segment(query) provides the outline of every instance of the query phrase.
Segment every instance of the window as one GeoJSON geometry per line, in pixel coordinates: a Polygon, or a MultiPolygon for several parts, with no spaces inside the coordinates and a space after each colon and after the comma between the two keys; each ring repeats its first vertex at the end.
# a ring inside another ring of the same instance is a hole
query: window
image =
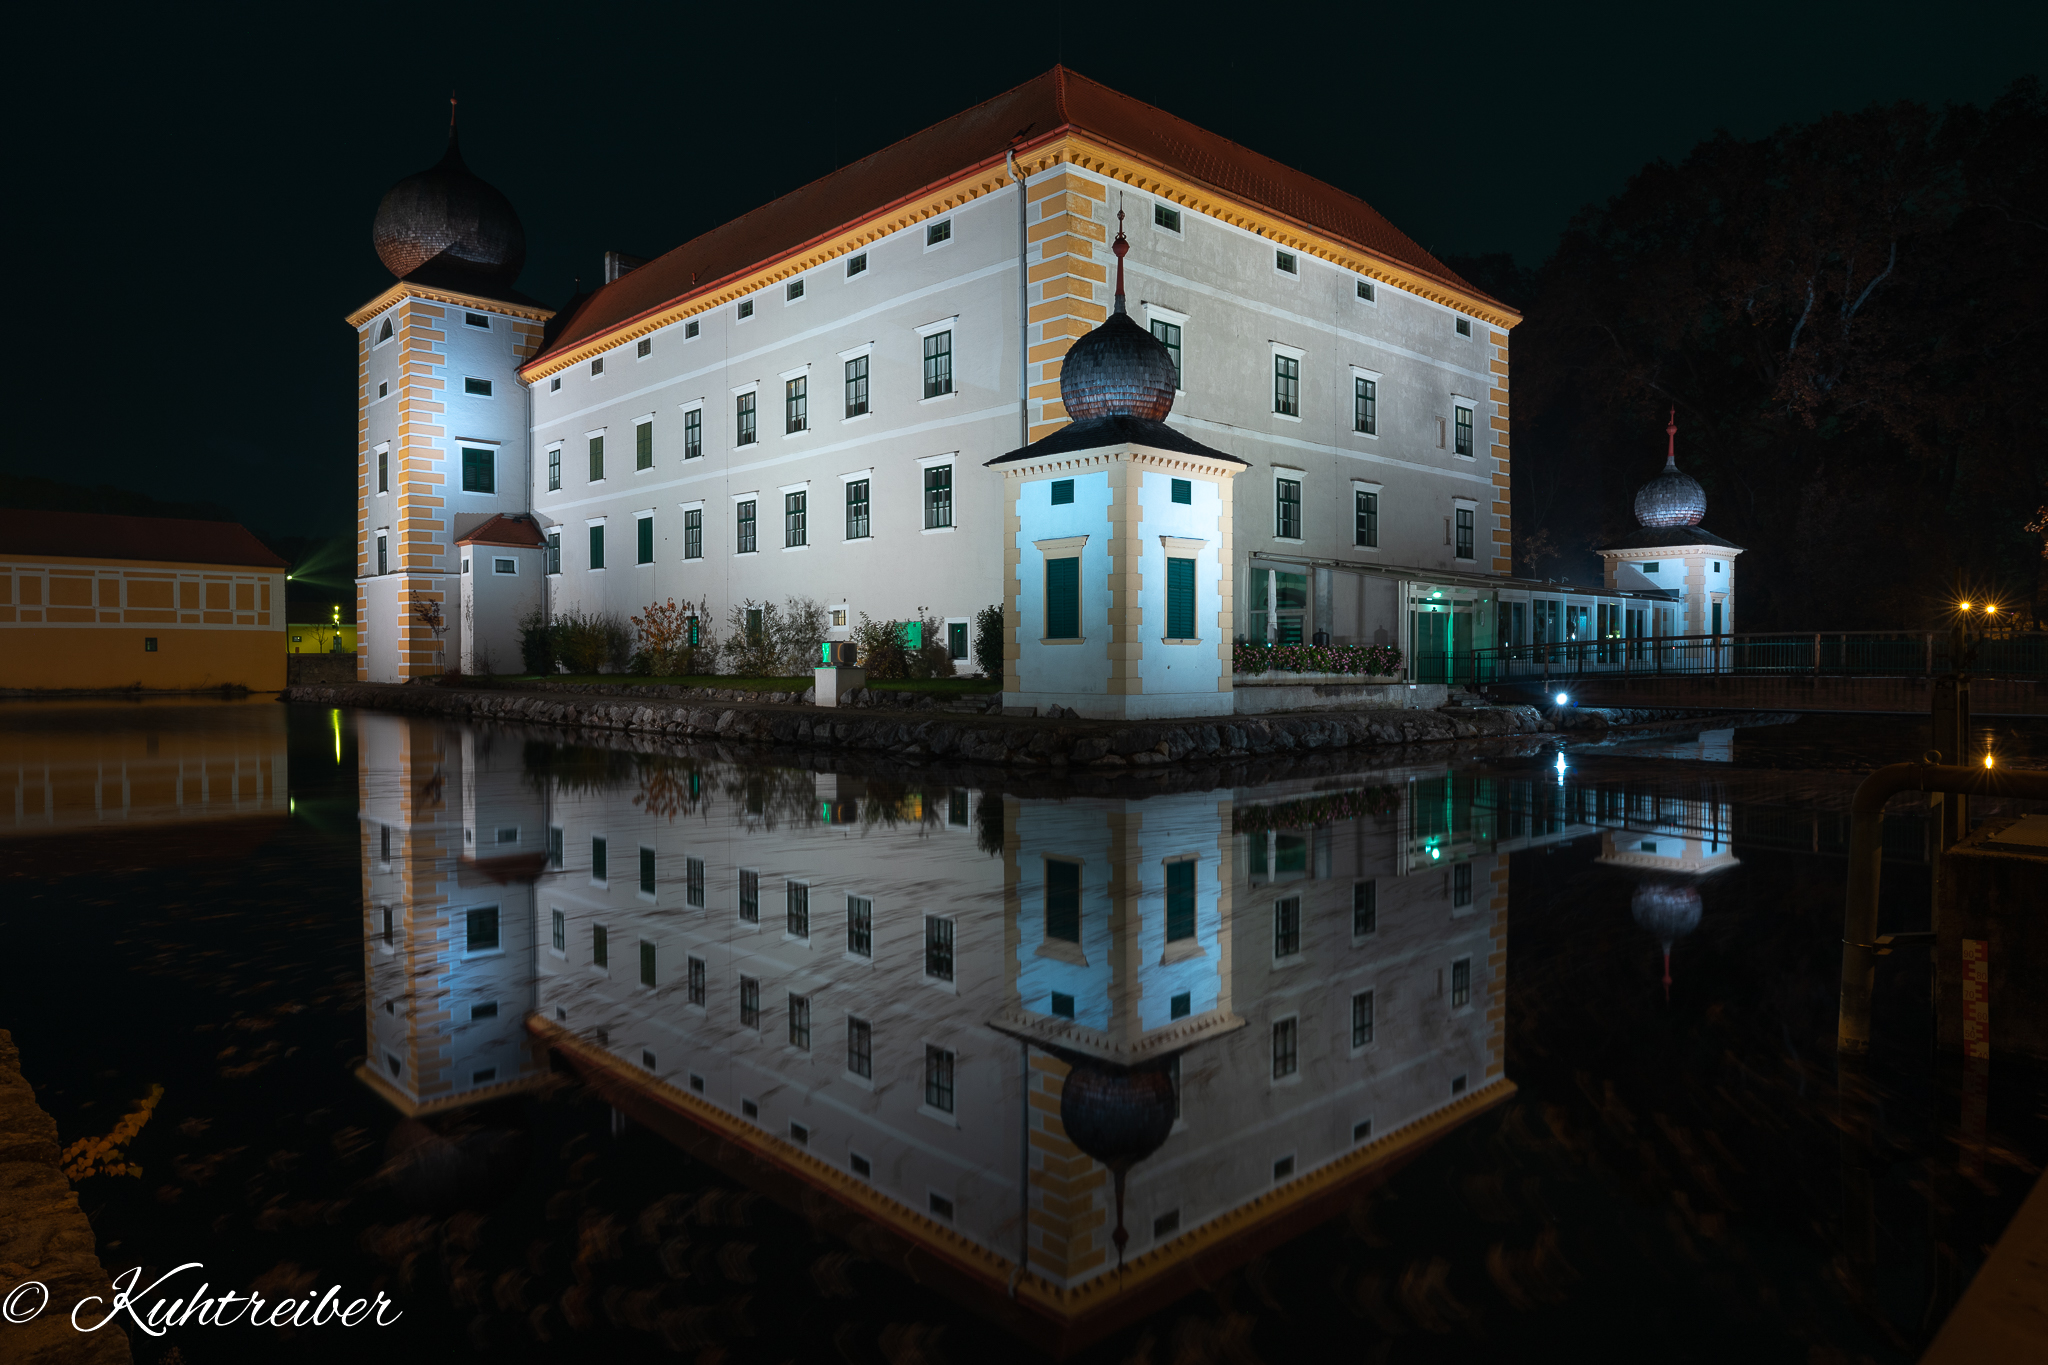
{"type": "Polygon", "coordinates": [[[380,860],[387,865],[392,862],[392,842],[390,826],[380,826],[380,860]]]}
{"type": "Polygon", "coordinates": [[[847,1020],[847,1048],[846,1071],[866,1079],[872,1079],[873,1071],[872,1036],[871,1024],[863,1020],[849,1016],[847,1020]]]}
{"type": "Polygon", "coordinates": [[[496,1076],[496,1067],[477,1070],[472,1073],[472,1085],[480,1085],[494,1081],[496,1076]]]}
{"type": "Polygon", "coordinates": [[[647,358],[651,353],[651,338],[643,338],[638,341],[635,355],[639,358],[647,358]]]}
{"type": "Polygon", "coordinates": [[[1278,959],[1299,955],[1301,949],[1301,903],[1299,897],[1288,897],[1275,902],[1273,915],[1274,957],[1278,959]]]}
{"type": "Polygon", "coordinates": [[[1377,416],[1376,411],[1377,381],[1358,375],[1354,380],[1354,430],[1361,434],[1375,435],[1377,431],[1377,416]]]}
{"type": "Polygon", "coordinates": [[[953,1052],[928,1045],[926,1049],[926,1072],[925,1103],[931,1108],[947,1114],[954,1113],[955,1099],[955,1056],[953,1052]]]}
{"type": "Polygon", "coordinates": [[[737,503],[737,553],[745,554],[756,552],[756,502],[752,498],[737,503]]]}
{"type": "Polygon", "coordinates": [[[640,981],[643,986],[651,988],[657,985],[657,960],[656,945],[652,942],[644,939],[639,941],[639,963],[640,981]]]}
{"type": "Polygon", "coordinates": [[[604,528],[601,524],[589,526],[589,569],[600,570],[604,568],[604,528]]]}
{"type": "Polygon", "coordinates": [[[1150,322],[1150,331],[1166,348],[1173,362],[1176,389],[1185,388],[1181,381],[1182,371],[1182,329],[1179,325],[1156,319],[1150,322]]]}
{"type": "Polygon", "coordinates": [[[1452,963],[1450,1006],[1455,1009],[1464,1007],[1470,1003],[1470,990],[1471,962],[1469,958],[1461,958],[1452,963]]]}
{"type": "Polygon", "coordinates": [[[1474,511],[1469,508],[1456,508],[1455,513],[1456,539],[1455,556],[1460,559],[1472,559],[1474,555],[1473,537],[1474,525],[1474,511]]]}
{"type": "Polygon", "coordinates": [[[1298,1020],[1293,1017],[1275,1022],[1272,1032],[1272,1078],[1276,1080],[1296,1074],[1298,1069],[1297,1032],[1298,1020]]]}
{"type": "Polygon", "coordinates": [[[390,318],[385,318],[382,323],[378,335],[378,342],[380,343],[391,340],[395,334],[390,318]]]}
{"type": "Polygon", "coordinates": [[[388,574],[388,534],[380,530],[376,536],[376,570],[379,575],[388,574]]]}
{"type": "Polygon", "coordinates": [[[1187,558],[1168,558],[1166,562],[1166,634],[1169,639],[1191,640],[1198,638],[1195,595],[1195,560],[1187,558]]]}
{"type": "Polygon", "coordinates": [[[558,576],[561,572],[561,533],[557,531],[549,531],[547,538],[547,564],[546,573],[558,576]]]}
{"type": "Polygon", "coordinates": [[[750,299],[746,299],[739,302],[736,309],[736,315],[738,319],[743,321],[752,317],[754,312],[754,302],[750,299]]]}
{"type": "Polygon", "coordinates": [[[597,967],[608,968],[608,929],[601,925],[593,925],[592,930],[592,964],[597,967]]]}
{"type": "Polygon", "coordinates": [[[1050,505],[1071,505],[1075,499],[1074,479],[1054,480],[1050,486],[1050,505]]]}
{"type": "Polygon", "coordinates": [[[700,320],[693,319],[686,322],[684,326],[684,334],[685,340],[694,339],[700,335],[701,327],[700,320]]]}
{"type": "Polygon", "coordinates": [[[487,316],[472,312],[466,312],[464,316],[465,325],[478,328],[488,329],[490,324],[487,316]]]}
{"type": "Polygon", "coordinates": [[[1049,1011],[1054,1017],[1070,1019],[1075,1018],[1075,1003],[1073,995],[1060,992],[1050,992],[1049,1011]]]}
{"type": "MultiPolygon", "coordinates": [[[[949,658],[957,663],[965,661],[968,656],[968,628],[966,622],[948,622],[947,626],[949,658]]],[[[956,799],[964,801],[964,794],[956,793],[956,799]]],[[[963,819],[955,823],[966,823],[963,819]]]]}
{"type": "Polygon", "coordinates": [[[1455,439],[1454,454],[1469,457],[1474,455],[1473,420],[1473,410],[1468,407],[1455,407],[1455,439]]]}
{"type": "Polygon", "coordinates": [[[927,400],[953,393],[952,364],[952,335],[949,330],[932,334],[923,339],[924,371],[923,395],[927,400]]]}
{"type": "Polygon", "coordinates": [[[684,445],[683,458],[687,460],[699,458],[703,455],[702,425],[702,408],[692,408],[684,413],[684,445]]]}
{"type": "Polygon", "coordinates": [[[1459,862],[1453,866],[1452,873],[1453,890],[1452,901],[1454,907],[1470,906],[1473,901],[1473,888],[1472,865],[1468,862],[1459,862]]]}
{"type": "Polygon", "coordinates": [[[927,247],[939,245],[949,240],[952,234],[950,218],[927,225],[926,234],[926,243],[927,247]]]}
{"type": "Polygon", "coordinates": [[[636,519],[636,536],[637,564],[650,564],[654,562],[654,522],[652,516],[643,516],[636,519]]]}
{"type": "Polygon", "coordinates": [[[565,912],[558,908],[551,911],[551,946],[555,952],[566,952],[566,919],[565,912]]]}
{"type": "Polygon", "coordinates": [[[1079,557],[1047,559],[1045,566],[1045,630],[1047,639],[1081,639],[1081,606],[1080,602],[1079,557]]]}
{"type": "Polygon", "coordinates": [[[560,390],[562,381],[560,376],[557,375],[550,378],[550,392],[557,392],[560,390]]]}
{"type": "Polygon", "coordinates": [[[865,273],[868,265],[866,252],[861,252],[848,258],[845,272],[848,279],[865,273]]]}
{"type": "Polygon", "coordinates": [[[758,872],[741,868],[739,875],[739,917],[743,922],[759,923],[759,901],[758,872]]]}
{"type": "Polygon", "coordinates": [[[800,377],[786,381],[786,403],[785,426],[786,434],[793,434],[808,430],[807,377],[800,377]]]}
{"type": "MultiPolygon", "coordinates": [[[[764,612],[762,608],[749,607],[745,611],[745,633],[748,644],[757,647],[765,643],[764,612]]],[[[758,813],[760,806],[757,799],[750,809],[758,813]]]]}
{"type": "Polygon", "coordinates": [[[807,883],[789,882],[786,886],[786,930],[789,935],[807,940],[810,935],[810,919],[807,883]]]}
{"type": "Polygon", "coordinates": [[[604,357],[599,357],[594,359],[590,362],[589,371],[591,377],[596,377],[600,375],[604,372],[604,357]]]}
{"type": "Polygon", "coordinates": [[[1177,1020],[1188,1016],[1191,1012],[1191,992],[1182,992],[1170,997],[1169,1002],[1170,1019],[1177,1020]]]}
{"type": "Polygon", "coordinates": [[[702,540],[702,529],[703,511],[699,508],[684,511],[684,559],[689,560],[701,559],[703,555],[702,540]]]}
{"type": "Polygon", "coordinates": [[[600,434],[588,437],[588,481],[593,482],[603,481],[604,476],[604,437],[600,434]]]}
{"type": "Polygon", "coordinates": [[[1278,271],[1292,275],[1298,275],[1298,262],[1294,253],[1289,251],[1276,249],[1274,261],[1275,267],[1278,271]]]}
{"type": "Polygon", "coordinates": [[[636,423],[635,437],[636,469],[643,470],[651,469],[654,463],[653,452],[653,423],[649,421],[636,423]]]}
{"type": "Polygon", "coordinates": [[[1154,202],[1154,224],[1172,232],[1179,232],[1181,228],[1181,215],[1178,209],[1154,202]]]}
{"type": "Polygon", "coordinates": [[[707,974],[704,960],[691,956],[687,961],[687,998],[689,1004],[701,1007],[705,1005],[707,997],[707,974]]]}
{"type": "Polygon", "coordinates": [[[1367,490],[1355,490],[1355,510],[1354,545],[1361,547],[1377,547],[1379,527],[1379,493],[1367,490]]]}
{"type": "Polygon", "coordinates": [[[1455,320],[1455,329],[1458,336],[1468,337],[1472,336],[1472,327],[1470,319],[1460,317],[1455,320]]]}
{"type": "Polygon", "coordinates": [[[787,283],[785,290],[785,296],[786,302],[792,302],[802,299],[805,294],[805,281],[800,278],[787,283]]]}
{"type": "Polygon", "coordinates": [[[844,368],[845,398],[845,417],[849,419],[867,414],[869,410],[869,356],[860,356],[846,361],[844,368]]]}
{"type": "Polygon", "coordinates": [[[562,486],[561,461],[562,453],[561,447],[552,447],[547,452],[547,487],[549,491],[559,491],[562,486]]]}
{"type": "Polygon", "coordinates": [[[735,444],[745,446],[756,442],[756,394],[751,392],[737,396],[736,405],[737,437],[735,444]]]}
{"type": "Polygon", "coordinates": [[[377,398],[382,399],[388,397],[389,386],[388,381],[380,381],[378,386],[377,398]]]}
{"type": "Polygon", "coordinates": [[[1355,938],[1375,934],[1377,926],[1377,898],[1375,881],[1363,881],[1355,884],[1353,889],[1352,924],[1352,933],[1355,938]]]}
{"type": "MultiPolygon", "coordinates": [[[[158,637],[144,637],[143,647],[145,652],[158,652],[158,637]]],[[[1719,604],[1716,604],[1715,608],[1718,615],[1719,604]]]]}
{"type": "Polygon", "coordinates": [[[807,491],[798,491],[785,494],[785,548],[807,545],[807,491]]]}
{"type": "Polygon", "coordinates": [[[591,875],[593,880],[599,882],[607,882],[607,840],[603,837],[593,837],[591,841],[591,875]]]}
{"type": "Polygon", "coordinates": [[[846,928],[847,932],[846,951],[851,955],[871,959],[873,954],[873,907],[870,898],[848,896],[846,902],[846,928]]]}
{"type": "Polygon", "coordinates": [[[1275,537],[1286,539],[1301,539],[1301,483],[1299,479],[1280,478],[1275,481],[1276,512],[1275,537]]]}
{"type": "Polygon", "coordinates": [[[1048,858],[1045,862],[1045,937],[1049,940],[1079,943],[1081,938],[1081,884],[1082,864],[1048,858]]]}
{"type": "Polygon", "coordinates": [[[742,976],[740,980],[740,1015],[742,1027],[758,1029],[760,1025],[760,996],[758,979],[742,976]]]}
{"type": "Polygon", "coordinates": [[[464,447],[462,451],[463,491],[489,494],[495,492],[495,452],[491,450],[464,447]]]}
{"type": "Polygon", "coordinates": [[[811,1051],[811,1025],[810,1002],[808,997],[790,993],[787,997],[788,1040],[790,1046],[806,1051],[811,1051]]]}
{"type": "Polygon", "coordinates": [[[1167,864],[1165,870],[1166,907],[1165,930],[1166,941],[1170,943],[1194,938],[1196,931],[1196,887],[1197,863],[1191,859],[1167,864]]]}
{"type": "Polygon", "coordinates": [[[954,922],[949,919],[928,916],[925,921],[925,976],[949,982],[954,979],[954,922]]]}
{"type": "Polygon", "coordinates": [[[1277,415],[1299,416],[1299,391],[1300,363],[1297,359],[1282,355],[1275,355],[1274,411],[1277,415]]]}
{"type": "Polygon", "coordinates": [[[848,540],[867,538],[871,535],[870,510],[870,481],[866,479],[848,481],[845,486],[845,535],[848,540]]]}
{"type": "Polygon", "coordinates": [[[1170,498],[1172,503],[1184,505],[1192,505],[1192,485],[1190,480],[1180,479],[1171,479],[1170,498]]]}
{"type": "Polygon", "coordinates": [[[649,895],[655,895],[657,887],[656,866],[656,849],[641,846],[639,850],[639,891],[649,895]]]}
{"type": "Polygon", "coordinates": [[[953,469],[950,464],[928,467],[924,472],[924,522],[927,529],[947,528],[953,526],[953,469]]]}
{"type": "Polygon", "coordinates": [[[470,377],[464,377],[464,392],[468,395],[492,397],[493,388],[492,381],[484,378],[470,377]]]}
{"type": "Polygon", "coordinates": [[[386,494],[389,490],[389,453],[387,448],[377,451],[377,492],[386,494]]]}
{"type": "Polygon", "coordinates": [[[1353,994],[1351,1002],[1351,1047],[1360,1048],[1371,1044],[1374,1039],[1374,993],[1370,990],[1353,994]]]}
{"type": "Polygon", "coordinates": [[[1362,279],[1355,282],[1357,300],[1372,303],[1376,301],[1375,288],[1373,283],[1362,279]]]}

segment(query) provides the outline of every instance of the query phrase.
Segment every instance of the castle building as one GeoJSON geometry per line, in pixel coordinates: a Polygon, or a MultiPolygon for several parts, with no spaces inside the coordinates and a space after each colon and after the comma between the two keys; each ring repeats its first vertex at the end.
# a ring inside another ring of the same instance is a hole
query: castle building
{"type": "MultiPolygon", "coordinates": [[[[1473,287],[1354,196],[1059,67],[645,262],[610,253],[603,285],[554,311],[517,292],[524,236],[510,203],[466,169],[453,138],[441,163],[396,185],[378,209],[374,238],[394,284],[350,315],[359,344],[359,669],[374,680],[517,666],[516,616],[530,611],[629,614],[670,598],[700,606],[714,628],[744,601],[816,600],[843,637],[860,618],[940,617],[963,665],[976,612],[1018,596],[1006,524],[1017,479],[995,459],[1049,438],[1076,419],[1062,391],[1068,350],[1112,316],[1109,245],[1120,210],[1131,226],[1126,321],[1170,360],[1173,392],[1163,428],[1232,462],[1235,477],[1203,484],[1229,503],[1230,542],[1204,560],[1204,654],[1237,638],[1450,647],[1495,638],[1498,588],[1510,570],[1508,344],[1518,313],[1473,287]],[[461,608],[462,539],[497,516],[529,523],[536,553],[496,554],[515,568],[490,596],[524,604],[473,618],[461,608]]],[[[1192,648],[1136,638],[1115,641],[1127,686],[1192,648]]],[[[1028,623],[1010,620],[1010,650],[1021,651],[1028,623]]]]}

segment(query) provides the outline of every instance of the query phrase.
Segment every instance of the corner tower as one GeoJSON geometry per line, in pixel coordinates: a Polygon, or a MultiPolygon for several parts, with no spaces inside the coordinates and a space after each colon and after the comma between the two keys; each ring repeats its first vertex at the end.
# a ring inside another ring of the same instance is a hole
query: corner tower
{"type": "Polygon", "coordinates": [[[462,158],[452,108],[446,150],[437,164],[398,182],[382,198],[372,226],[373,245],[395,282],[347,317],[358,333],[358,529],[357,562],[358,679],[393,682],[442,673],[465,656],[456,541],[496,515],[524,515],[529,507],[527,403],[517,367],[537,351],[551,311],[512,288],[526,256],[523,229],[506,196],[470,171],[462,158]]]}
{"type": "Polygon", "coordinates": [[[1675,406],[1667,426],[1667,456],[1663,471],[1637,492],[1633,508],[1641,529],[1601,549],[1606,587],[1638,591],[1661,590],[1675,599],[1674,608],[1659,608],[1655,636],[1723,635],[1734,631],[1734,560],[1744,549],[1700,527],[1707,505],[1700,483],[1677,468],[1675,454],[1675,406]]]}

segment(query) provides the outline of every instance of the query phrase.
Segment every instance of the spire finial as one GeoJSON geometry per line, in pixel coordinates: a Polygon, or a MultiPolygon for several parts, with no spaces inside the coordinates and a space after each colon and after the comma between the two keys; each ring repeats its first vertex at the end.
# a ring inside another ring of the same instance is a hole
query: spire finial
{"type": "Polygon", "coordinates": [[[455,94],[451,90],[450,103],[450,122],[449,126],[451,138],[455,135],[457,123],[457,100],[455,94]]]}
{"type": "Polygon", "coordinates": [[[1671,945],[1666,943],[1663,950],[1664,968],[1662,982],[1667,1003],[1669,1004],[1672,981],[1670,962],[1671,962],[1671,945]]]}
{"type": "Polygon", "coordinates": [[[1124,259],[1130,248],[1123,228],[1124,212],[1120,205],[1117,217],[1119,225],[1118,232],[1112,247],[1113,252],[1117,260],[1117,274],[1115,288],[1115,302],[1114,311],[1119,314],[1125,313],[1124,259]]]}
{"type": "Polygon", "coordinates": [[[1667,468],[1675,468],[1675,435],[1677,428],[1675,418],[1675,404],[1671,407],[1669,420],[1667,426],[1667,468]]]}

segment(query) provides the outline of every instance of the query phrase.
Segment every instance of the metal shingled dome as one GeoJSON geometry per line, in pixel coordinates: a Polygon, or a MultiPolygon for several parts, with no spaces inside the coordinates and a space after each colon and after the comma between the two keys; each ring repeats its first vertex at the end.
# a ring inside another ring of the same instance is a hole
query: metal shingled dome
{"type": "Polygon", "coordinates": [[[448,269],[510,283],[524,266],[525,250],[524,230],[508,198],[471,172],[463,162],[452,126],[446,154],[434,167],[401,180],[384,195],[373,222],[373,242],[380,259],[393,274],[402,278],[431,262],[448,269]]]}
{"type": "Polygon", "coordinates": [[[1125,305],[1122,262],[1130,247],[1121,227],[1123,214],[1119,211],[1119,230],[1112,246],[1117,268],[1113,311],[1104,323],[1074,343],[1064,358],[1060,378],[1062,403],[1070,420],[1076,422],[1126,415],[1161,422],[1171,410],[1179,376],[1167,346],[1128,316],[1125,305]]]}
{"type": "Polygon", "coordinates": [[[1646,528],[1664,528],[1698,525],[1703,518],[1706,507],[1704,491],[1698,481],[1678,470],[1675,461],[1675,436],[1677,431],[1674,406],[1667,427],[1667,457],[1663,471],[1638,491],[1634,501],[1634,511],[1639,524],[1646,528]]]}

